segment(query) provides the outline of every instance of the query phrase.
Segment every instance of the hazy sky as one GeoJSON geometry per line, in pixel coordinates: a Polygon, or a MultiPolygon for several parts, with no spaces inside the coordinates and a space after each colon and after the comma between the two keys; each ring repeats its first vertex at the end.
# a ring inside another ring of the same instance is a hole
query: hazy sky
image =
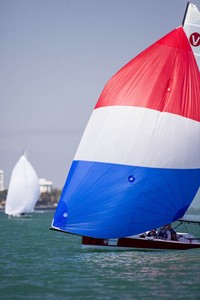
{"type": "MultiPolygon", "coordinates": [[[[0,0],[0,114],[1,118],[0,135],[0,169],[4,169],[4,186],[8,187],[12,169],[25,148],[29,159],[40,178],[45,178],[53,181],[54,187],[62,188],[83,132],[88,120],[102,90],[108,79],[124,65],[141,51],[176,27],[181,25],[185,9],[188,0],[28,0],[0,0]]],[[[191,1],[200,8],[200,0],[191,1]]]]}

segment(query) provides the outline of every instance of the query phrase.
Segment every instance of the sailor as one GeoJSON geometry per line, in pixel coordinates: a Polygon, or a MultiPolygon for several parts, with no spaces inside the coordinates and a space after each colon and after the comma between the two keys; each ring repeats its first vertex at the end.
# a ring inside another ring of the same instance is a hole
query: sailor
{"type": "Polygon", "coordinates": [[[167,228],[170,232],[171,234],[171,240],[178,241],[178,237],[176,232],[172,227],[170,223],[169,225],[168,223],[167,228]]]}
{"type": "Polygon", "coordinates": [[[147,237],[150,237],[157,238],[157,234],[156,229],[154,229],[150,230],[147,234],[147,237]]]}
{"type": "Polygon", "coordinates": [[[153,229],[147,232],[145,232],[139,236],[142,238],[149,237],[155,238],[153,239],[157,238],[157,233],[156,229],[153,229]]]}
{"type": "Polygon", "coordinates": [[[158,232],[158,238],[165,240],[171,240],[171,233],[169,229],[168,231],[168,225],[164,225],[163,228],[162,226],[158,232]]]}

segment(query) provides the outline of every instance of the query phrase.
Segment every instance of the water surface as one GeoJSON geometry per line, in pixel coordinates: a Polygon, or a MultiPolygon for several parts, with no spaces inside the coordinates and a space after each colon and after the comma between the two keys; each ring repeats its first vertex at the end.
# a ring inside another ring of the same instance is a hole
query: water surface
{"type": "MultiPolygon", "coordinates": [[[[46,300],[77,299],[125,299],[195,299],[200,300],[200,250],[142,252],[144,251],[123,251],[119,252],[82,250],[80,237],[48,230],[54,213],[50,211],[45,213],[40,212],[34,213],[30,219],[8,219],[4,212],[0,213],[1,243],[0,276],[0,300],[19,299],[42,299],[46,300]]],[[[192,232],[200,237],[200,228],[192,225],[192,232]]]]}

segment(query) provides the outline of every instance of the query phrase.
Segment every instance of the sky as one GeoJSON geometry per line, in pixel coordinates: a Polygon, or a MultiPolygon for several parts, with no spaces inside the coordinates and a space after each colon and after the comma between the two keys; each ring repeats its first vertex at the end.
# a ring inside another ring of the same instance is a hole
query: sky
{"type": "MultiPolygon", "coordinates": [[[[79,143],[89,118],[102,90],[109,78],[115,74],[121,67],[142,51],[164,35],[181,25],[188,0],[71,0],[0,0],[0,113],[1,117],[0,136],[0,167],[4,172],[4,187],[8,188],[12,170],[25,148],[29,160],[40,178],[45,178],[53,182],[54,188],[62,189],[79,143]]],[[[200,0],[191,1],[200,8],[200,0]]]]}

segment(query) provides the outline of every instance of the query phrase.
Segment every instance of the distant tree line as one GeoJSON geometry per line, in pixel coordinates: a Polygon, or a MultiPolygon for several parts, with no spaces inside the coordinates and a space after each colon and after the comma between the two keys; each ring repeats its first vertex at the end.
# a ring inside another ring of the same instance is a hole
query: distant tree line
{"type": "Polygon", "coordinates": [[[50,192],[41,193],[40,197],[36,204],[36,208],[38,206],[49,206],[47,207],[55,206],[58,202],[61,194],[61,190],[57,189],[53,189],[52,192],[48,193],[50,192]]]}
{"type": "MultiPolygon", "coordinates": [[[[41,193],[39,199],[36,204],[36,208],[41,206],[52,207],[56,206],[59,200],[61,194],[61,190],[57,189],[53,189],[52,192],[48,193],[50,192],[41,193]]],[[[0,203],[2,207],[4,203],[5,203],[7,195],[8,190],[2,190],[4,191],[0,191],[0,203]]]]}
{"type": "Polygon", "coordinates": [[[7,200],[6,199],[8,190],[2,190],[4,191],[0,191],[0,202],[7,200]]]}

